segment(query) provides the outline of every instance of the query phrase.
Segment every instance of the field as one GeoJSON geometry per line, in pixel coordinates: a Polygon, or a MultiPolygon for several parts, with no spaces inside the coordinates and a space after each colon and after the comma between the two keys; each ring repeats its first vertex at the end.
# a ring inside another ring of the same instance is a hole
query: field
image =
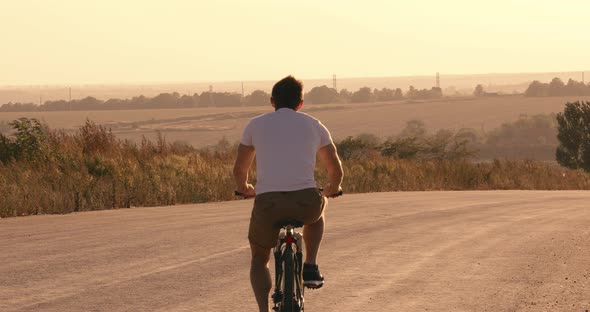
{"type": "MultiPolygon", "coordinates": [[[[331,131],[334,138],[339,139],[363,133],[370,133],[384,138],[397,133],[404,127],[407,121],[414,119],[423,120],[429,130],[471,128],[486,131],[492,130],[505,122],[514,121],[524,114],[529,115],[555,113],[562,111],[565,103],[569,101],[590,100],[590,98],[562,97],[528,98],[520,96],[502,96],[482,98],[453,98],[425,101],[402,101],[387,103],[311,105],[304,106],[304,111],[320,119],[331,131]]],[[[44,120],[53,128],[61,128],[72,130],[82,125],[87,118],[112,128],[117,137],[138,140],[145,136],[153,139],[158,129],[171,141],[180,140],[198,147],[217,143],[223,136],[231,142],[237,141],[246,122],[252,117],[272,110],[271,105],[258,107],[209,108],[145,110],[99,111],[45,112],[23,113],[0,113],[0,122],[7,122],[20,117],[32,117],[44,120]]]]}

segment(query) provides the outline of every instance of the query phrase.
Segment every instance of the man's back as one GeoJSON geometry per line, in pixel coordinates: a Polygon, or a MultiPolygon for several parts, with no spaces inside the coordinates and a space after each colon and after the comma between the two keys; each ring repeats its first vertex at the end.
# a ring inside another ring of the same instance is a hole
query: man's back
{"type": "Polygon", "coordinates": [[[253,119],[246,127],[239,146],[234,167],[234,177],[236,181],[236,192],[247,197],[256,197],[251,215],[248,237],[252,254],[250,278],[260,312],[269,312],[268,298],[272,283],[268,265],[271,249],[276,245],[280,228],[275,225],[287,219],[302,221],[304,225],[303,233],[306,253],[303,269],[303,283],[306,287],[317,288],[322,287],[324,280],[317,264],[317,257],[324,230],[324,212],[327,202],[327,198],[339,193],[343,175],[342,166],[328,131],[319,121],[312,117],[298,112],[303,105],[303,85],[291,75],[274,84],[272,92],[271,103],[276,111],[253,119]],[[314,178],[316,155],[324,165],[328,174],[328,182],[321,193],[317,190],[314,178]],[[257,160],[257,188],[248,183],[249,171],[255,156],[257,160]]]}
{"type": "Polygon", "coordinates": [[[314,178],[314,170],[316,162],[316,155],[319,148],[332,143],[328,130],[316,119],[306,114],[298,112],[288,108],[281,108],[276,111],[252,119],[245,129],[241,144],[252,146],[256,149],[257,179],[256,189],[258,194],[275,191],[292,191],[317,187],[314,178]]]}

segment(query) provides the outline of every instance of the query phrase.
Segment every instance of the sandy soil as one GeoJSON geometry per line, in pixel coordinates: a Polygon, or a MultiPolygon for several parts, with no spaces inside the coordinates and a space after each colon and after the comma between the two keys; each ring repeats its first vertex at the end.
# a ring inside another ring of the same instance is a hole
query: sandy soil
{"type": "MultiPolygon", "coordinates": [[[[350,195],[331,201],[326,217],[328,226],[320,257],[321,267],[327,281],[323,289],[306,292],[307,311],[583,311],[590,309],[590,234],[588,206],[590,192],[499,191],[495,192],[455,192],[389,193],[350,195]]],[[[256,311],[248,280],[249,253],[246,232],[252,200],[197,205],[90,212],[56,216],[38,216],[0,220],[0,311],[256,311]]]]}

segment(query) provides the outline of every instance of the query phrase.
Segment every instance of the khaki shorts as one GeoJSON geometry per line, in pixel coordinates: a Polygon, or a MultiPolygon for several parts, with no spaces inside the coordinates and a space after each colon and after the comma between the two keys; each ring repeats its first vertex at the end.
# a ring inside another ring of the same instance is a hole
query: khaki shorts
{"type": "Polygon", "coordinates": [[[261,194],[256,196],[251,216],[248,237],[251,242],[262,247],[271,248],[276,245],[280,228],[275,224],[286,219],[292,219],[301,221],[305,224],[312,224],[319,220],[323,214],[327,201],[317,188],[310,188],[301,190],[286,192],[270,192],[261,194]]]}

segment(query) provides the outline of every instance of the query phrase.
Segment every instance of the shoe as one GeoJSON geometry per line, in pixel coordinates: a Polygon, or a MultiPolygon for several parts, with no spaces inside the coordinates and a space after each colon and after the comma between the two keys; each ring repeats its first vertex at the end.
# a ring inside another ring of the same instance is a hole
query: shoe
{"type": "Polygon", "coordinates": [[[318,266],[310,264],[304,263],[303,270],[303,283],[305,287],[313,289],[317,289],[322,287],[324,283],[324,277],[320,274],[318,266]]]}

